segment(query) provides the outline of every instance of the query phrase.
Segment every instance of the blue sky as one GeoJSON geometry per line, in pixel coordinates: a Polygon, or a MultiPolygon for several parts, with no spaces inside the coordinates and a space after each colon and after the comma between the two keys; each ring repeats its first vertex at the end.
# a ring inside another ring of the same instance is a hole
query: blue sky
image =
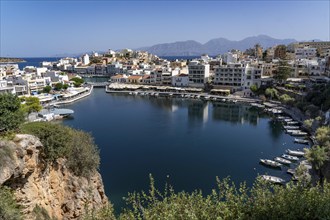
{"type": "Polygon", "coordinates": [[[29,57],[51,56],[66,53],[81,53],[86,51],[99,50],[104,51],[108,49],[135,48],[162,43],[189,40],[195,40],[202,43],[214,38],[223,37],[232,40],[240,40],[246,37],[265,34],[275,38],[293,38],[297,40],[307,40],[314,39],[329,40],[330,36],[330,1],[298,1],[294,0],[288,1],[176,1],[96,1],[32,1],[0,0],[1,6],[1,39],[0,56],[29,57]]]}

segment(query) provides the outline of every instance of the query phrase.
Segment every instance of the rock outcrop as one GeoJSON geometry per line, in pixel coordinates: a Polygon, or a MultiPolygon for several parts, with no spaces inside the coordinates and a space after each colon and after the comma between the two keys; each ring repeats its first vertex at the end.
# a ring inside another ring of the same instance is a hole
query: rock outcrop
{"type": "Polygon", "coordinates": [[[102,180],[100,174],[96,171],[88,177],[83,177],[75,176],[65,165],[65,159],[59,159],[53,165],[49,165],[40,158],[43,151],[43,147],[39,139],[31,135],[16,135],[13,141],[0,141],[0,148],[6,148],[6,152],[12,152],[12,154],[2,156],[0,166],[0,185],[6,185],[15,190],[15,195],[18,203],[22,205],[25,219],[34,219],[33,209],[37,206],[43,208],[48,212],[49,216],[59,219],[77,219],[86,213],[87,209],[97,209],[107,204],[108,200],[105,194],[102,180]]]}

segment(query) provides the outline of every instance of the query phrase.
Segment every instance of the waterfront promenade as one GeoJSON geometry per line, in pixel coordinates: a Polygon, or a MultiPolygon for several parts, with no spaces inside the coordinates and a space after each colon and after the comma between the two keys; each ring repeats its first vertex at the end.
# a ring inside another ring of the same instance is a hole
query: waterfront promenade
{"type": "Polygon", "coordinates": [[[81,93],[71,98],[68,98],[64,100],[55,100],[51,102],[46,104],[47,105],[56,105],[69,104],[79,100],[88,96],[93,92],[93,86],[91,86],[89,90],[83,93],[81,93]]]}
{"type": "Polygon", "coordinates": [[[158,93],[160,97],[182,97],[182,95],[187,96],[201,96],[199,97],[203,99],[203,98],[208,97],[209,100],[215,100],[235,101],[249,103],[258,103],[262,101],[260,99],[243,97],[233,95],[223,96],[219,95],[215,95],[204,92],[195,93],[189,92],[182,92],[184,91],[176,92],[162,91],[150,90],[146,91],[138,89],[133,91],[131,90],[110,90],[107,86],[105,89],[106,94],[107,93],[120,93],[124,94],[137,93],[149,93],[147,94],[154,93],[158,93]]]}

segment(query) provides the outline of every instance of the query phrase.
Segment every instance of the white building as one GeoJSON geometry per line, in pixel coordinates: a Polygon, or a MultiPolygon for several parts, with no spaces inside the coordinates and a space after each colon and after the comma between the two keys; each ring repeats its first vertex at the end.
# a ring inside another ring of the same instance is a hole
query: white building
{"type": "Polygon", "coordinates": [[[201,63],[197,61],[193,61],[189,62],[188,68],[189,74],[188,72],[189,80],[189,86],[196,87],[204,87],[204,84],[207,83],[210,75],[210,65],[208,64],[201,63]]]}
{"type": "Polygon", "coordinates": [[[37,76],[42,76],[48,69],[45,67],[38,67],[37,69],[36,67],[36,72],[37,76]]]}
{"type": "Polygon", "coordinates": [[[230,52],[228,52],[224,54],[223,57],[224,58],[223,61],[228,64],[229,63],[237,63],[239,58],[239,54],[230,52]]]}
{"type": "Polygon", "coordinates": [[[229,89],[233,92],[235,92],[242,89],[244,84],[245,74],[245,68],[244,64],[240,63],[228,63],[227,65],[221,66],[215,70],[215,74],[214,83],[217,87],[225,89],[229,89]]]}
{"type": "Polygon", "coordinates": [[[121,63],[117,62],[116,63],[108,64],[107,67],[107,73],[110,75],[114,75],[119,73],[123,73],[123,65],[121,63]]]}
{"type": "Polygon", "coordinates": [[[179,87],[187,87],[189,84],[189,78],[188,74],[178,74],[180,75],[176,75],[172,76],[172,86],[179,87]]]}
{"type": "Polygon", "coordinates": [[[15,88],[14,86],[10,86],[8,85],[6,80],[0,80],[0,93],[10,93],[15,94],[16,92],[15,93],[15,88]]]}
{"type": "Polygon", "coordinates": [[[86,54],[82,56],[82,64],[84,65],[88,65],[90,62],[89,56],[90,55],[86,54]]]}
{"type": "Polygon", "coordinates": [[[303,47],[305,48],[296,48],[295,51],[295,58],[298,59],[307,59],[316,57],[317,49],[315,48],[303,47]]]}

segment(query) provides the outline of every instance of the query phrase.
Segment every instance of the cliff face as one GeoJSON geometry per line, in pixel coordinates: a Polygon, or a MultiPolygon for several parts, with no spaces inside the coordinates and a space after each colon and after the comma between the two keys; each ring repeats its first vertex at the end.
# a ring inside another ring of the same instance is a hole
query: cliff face
{"type": "Polygon", "coordinates": [[[87,178],[75,176],[66,168],[64,159],[58,159],[56,164],[50,166],[40,159],[40,155],[43,147],[39,139],[31,135],[16,135],[13,141],[0,141],[0,147],[7,147],[13,152],[12,156],[3,157],[0,166],[0,185],[6,185],[15,190],[15,195],[18,203],[22,205],[26,219],[35,219],[32,212],[36,204],[46,210],[50,216],[56,217],[58,219],[77,219],[86,212],[86,208],[90,209],[94,208],[97,209],[105,205],[107,205],[108,201],[104,191],[102,180],[100,174],[96,171],[87,178]]]}

